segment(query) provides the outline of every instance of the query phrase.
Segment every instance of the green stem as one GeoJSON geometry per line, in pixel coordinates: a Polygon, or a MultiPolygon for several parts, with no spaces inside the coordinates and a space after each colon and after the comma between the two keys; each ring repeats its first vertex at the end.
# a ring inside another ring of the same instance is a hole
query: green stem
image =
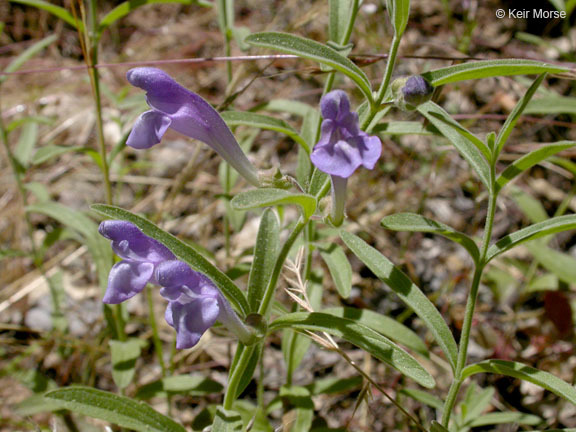
{"type": "Polygon", "coordinates": [[[394,36],[389,53],[384,76],[374,102],[370,105],[370,112],[361,125],[361,129],[365,130],[370,124],[379,110],[391,80],[399,47],[401,41],[401,37],[394,36]]]}
{"type": "Polygon", "coordinates": [[[88,71],[95,104],[98,135],[98,149],[101,160],[101,169],[105,186],[106,202],[109,206],[113,204],[111,183],[110,181],[106,147],[104,138],[101,93],[100,91],[99,72],[95,66],[98,64],[98,39],[97,0],[90,0],[90,8],[89,12],[90,20],[90,29],[91,33],[88,39],[90,43],[88,57],[88,71]]]}
{"type": "Polygon", "coordinates": [[[167,376],[167,371],[163,356],[163,349],[162,342],[160,338],[155,314],[153,296],[153,292],[150,284],[148,284],[146,290],[147,299],[149,311],[149,320],[152,331],[152,337],[154,346],[157,356],[162,372],[162,376],[165,377],[167,376]]]}
{"type": "Polygon", "coordinates": [[[244,371],[248,365],[253,352],[257,344],[254,344],[248,347],[239,342],[238,347],[240,354],[238,360],[235,364],[234,370],[231,372],[223,404],[224,409],[228,410],[232,409],[233,404],[237,397],[238,390],[244,371]]]}
{"type": "Polygon", "coordinates": [[[483,271],[486,265],[486,255],[490,244],[493,228],[498,192],[494,192],[495,176],[495,168],[493,163],[490,171],[491,183],[487,214],[480,257],[476,265],[470,292],[467,300],[464,321],[460,341],[455,375],[445,402],[441,421],[443,426],[448,427],[449,420],[457,398],[458,392],[462,383],[462,371],[466,365],[471,329],[477,297],[483,271]]]}

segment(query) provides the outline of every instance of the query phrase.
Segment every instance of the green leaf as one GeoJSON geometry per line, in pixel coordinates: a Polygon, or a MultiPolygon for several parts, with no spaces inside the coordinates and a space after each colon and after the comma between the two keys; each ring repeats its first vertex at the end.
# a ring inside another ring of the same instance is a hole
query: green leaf
{"type": "Polygon", "coordinates": [[[38,124],[34,122],[30,122],[23,125],[19,139],[15,149],[13,155],[22,166],[26,168],[30,165],[34,148],[36,146],[38,139],[38,124]]]}
{"type": "Polygon", "coordinates": [[[500,130],[496,140],[495,149],[495,155],[499,155],[505,145],[508,138],[527,105],[535,93],[546,76],[546,73],[542,73],[534,82],[518,102],[500,130]]]}
{"type": "Polygon", "coordinates": [[[107,285],[108,275],[113,259],[113,253],[108,240],[99,235],[97,226],[95,222],[84,214],[61,204],[54,202],[47,201],[34,204],[27,207],[27,212],[34,212],[44,214],[54,219],[78,233],[84,239],[85,243],[95,262],[98,274],[98,278],[101,288],[105,289],[107,285]]]}
{"type": "Polygon", "coordinates": [[[194,396],[204,396],[210,394],[215,394],[219,393],[223,390],[223,386],[219,383],[215,381],[200,375],[173,375],[144,385],[139,388],[136,393],[135,398],[142,399],[149,399],[155,397],[165,397],[170,394],[178,394],[194,396]]]}
{"type": "MultiPolygon", "coordinates": [[[[28,48],[11,61],[8,65],[3,71],[5,73],[11,73],[15,72],[26,62],[55,41],[57,40],[57,35],[51,35],[35,43],[28,48]]],[[[0,84],[4,82],[8,77],[8,75],[0,75],[0,84]]]]}
{"type": "MultiPolygon", "coordinates": [[[[299,366],[304,358],[312,342],[309,337],[290,329],[284,329],[282,337],[282,345],[281,343],[282,352],[286,366],[286,372],[287,376],[293,376],[294,372],[299,366]]],[[[308,281],[307,289],[308,299],[313,310],[320,309],[322,300],[323,288],[321,282],[321,278],[314,278],[308,281]]],[[[283,314],[288,313],[285,310],[283,314]]]]}
{"type": "Polygon", "coordinates": [[[333,243],[329,245],[323,245],[319,248],[320,254],[327,266],[339,294],[343,298],[348,298],[350,294],[352,286],[352,269],[345,253],[339,245],[333,243]]]}
{"type": "Polygon", "coordinates": [[[44,146],[38,149],[34,154],[31,160],[32,164],[36,165],[41,164],[51,159],[66,153],[71,152],[80,152],[85,151],[85,147],[69,146],[60,146],[51,145],[47,146],[44,146]]]}
{"type": "Polygon", "coordinates": [[[250,112],[230,111],[221,112],[222,117],[230,127],[237,126],[247,126],[262,129],[275,131],[284,134],[288,136],[305,149],[308,154],[310,153],[310,148],[307,142],[300,136],[296,130],[283,120],[268,116],[250,112]]]}
{"type": "Polygon", "coordinates": [[[439,423],[437,421],[433,420],[431,423],[431,425],[430,432],[449,432],[448,429],[447,429],[439,423]]]}
{"type": "Polygon", "coordinates": [[[500,360],[487,360],[467,366],[462,372],[462,380],[479,373],[491,373],[509,376],[533,383],[534,384],[550,391],[568,400],[573,404],[576,404],[576,388],[568,383],[551,374],[517,362],[500,360]]]}
{"type": "Polygon", "coordinates": [[[517,231],[502,238],[488,249],[486,257],[486,262],[503,253],[524,242],[560,232],[576,229],[576,215],[566,215],[549,219],[529,226],[517,231]]]}
{"type": "Polygon", "coordinates": [[[235,370],[237,369],[236,365],[243,351],[246,350],[250,352],[250,359],[247,365],[243,370],[241,379],[237,389],[237,399],[246,388],[252,379],[256,368],[259,362],[263,347],[263,343],[259,343],[248,346],[241,344],[239,344],[229,370],[235,370]]]}
{"type": "Polygon", "coordinates": [[[401,271],[397,268],[382,254],[355,235],[342,231],[341,236],[345,243],[350,249],[375,275],[389,286],[426,324],[435,337],[452,367],[455,371],[458,349],[454,338],[442,316],[433,304],[415,284],[401,271]]]}
{"type": "Polygon", "coordinates": [[[519,412],[494,412],[485,414],[474,419],[467,423],[466,426],[471,427],[480,427],[490,425],[515,423],[518,424],[532,425],[536,425],[542,422],[541,418],[537,416],[519,412]]]}
{"type": "Polygon", "coordinates": [[[55,400],[46,399],[42,394],[34,394],[27,398],[22,402],[18,403],[14,409],[14,414],[24,417],[31,416],[40,413],[47,412],[60,411],[63,407],[61,403],[55,400]]]}
{"type": "Polygon", "coordinates": [[[321,312],[352,320],[366,326],[379,333],[413,350],[426,357],[429,357],[429,352],[427,346],[417,334],[403,324],[394,319],[368,309],[361,309],[349,307],[334,307],[321,310],[321,312]]]}
{"type": "Polygon", "coordinates": [[[401,389],[400,393],[404,394],[422,403],[438,410],[442,410],[444,404],[442,400],[428,392],[416,389],[405,388],[407,389],[401,389]]]}
{"type": "Polygon", "coordinates": [[[441,235],[459,244],[465,248],[476,263],[479,259],[479,251],[477,245],[471,238],[464,234],[455,230],[447,225],[414,213],[398,213],[386,217],[381,220],[381,224],[384,228],[395,231],[424,232],[441,235]]]}
{"type": "Polygon", "coordinates": [[[115,22],[124,17],[134,10],[144,5],[151,4],[174,3],[184,4],[185,5],[198,4],[202,6],[213,6],[209,3],[204,1],[192,0],[130,0],[124,2],[117,6],[105,15],[100,22],[99,27],[99,32],[101,32],[115,22]]]}
{"type": "Polygon", "coordinates": [[[481,415],[483,411],[489,407],[495,392],[494,388],[490,387],[480,390],[475,383],[472,383],[467,390],[465,399],[461,405],[461,411],[464,418],[464,422],[467,423],[471,420],[475,419],[481,415]]]}
{"type": "Polygon", "coordinates": [[[185,432],[185,428],[171,419],[159,413],[146,404],[134,401],[129,398],[100,390],[86,387],[68,387],[49,392],[44,396],[50,400],[57,400],[67,409],[76,413],[103,420],[122,427],[144,432],[185,432]]]}
{"type": "Polygon", "coordinates": [[[262,300],[265,289],[268,283],[274,267],[278,250],[280,229],[277,217],[271,209],[267,209],[262,216],[254,250],[254,256],[250,272],[248,284],[248,301],[251,312],[256,312],[262,300]]]}
{"type": "Polygon", "coordinates": [[[263,189],[255,189],[240,193],[231,200],[232,207],[237,210],[247,210],[264,207],[293,204],[300,206],[303,212],[303,216],[307,221],[314,213],[317,205],[316,198],[310,195],[290,192],[282,189],[267,188],[263,189]]]}
{"type": "Polygon", "coordinates": [[[336,378],[332,377],[316,379],[310,384],[305,386],[312,395],[327,394],[334,394],[352,391],[361,388],[363,383],[363,379],[360,375],[348,378],[336,378]]]}
{"type": "Polygon", "coordinates": [[[388,364],[406,376],[414,380],[426,388],[432,388],[435,384],[433,377],[409,354],[384,336],[365,326],[348,319],[324,313],[295,312],[279,317],[270,324],[269,331],[274,331],[286,328],[297,330],[318,331],[340,337],[364,350],[380,360],[388,364]]]}
{"type": "Polygon", "coordinates": [[[230,410],[226,410],[222,407],[218,407],[215,417],[214,422],[211,429],[212,432],[242,432],[244,428],[241,415],[238,412],[230,410]]]}
{"type": "Polygon", "coordinates": [[[309,193],[314,196],[318,199],[321,198],[321,194],[325,188],[325,186],[330,184],[330,176],[322,171],[318,169],[314,168],[310,182],[309,193]]]}
{"type": "Polygon", "coordinates": [[[263,103],[259,105],[252,110],[257,111],[271,111],[287,113],[297,116],[305,118],[312,112],[316,111],[311,105],[298,101],[287,99],[271,99],[270,101],[263,103]]]}
{"type": "Polygon", "coordinates": [[[561,73],[570,71],[570,69],[563,67],[532,60],[516,59],[505,59],[503,60],[486,60],[469,62],[423,73],[422,76],[434,87],[445,84],[474,79],[503,76],[522,75],[552,73],[561,73]]]}
{"type": "Polygon", "coordinates": [[[205,258],[193,248],[155,225],[146,219],[121,208],[102,204],[95,204],[90,207],[95,211],[113,219],[123,220],[131,222],[141,229],[144,234],[157,240],[163,244],[174,253],[176,257],[190,265],[192,269],[202,273],[209,277],[228,299],[243,315],[247,314],[249,309],[248,304],[243,292],[233,283],[231,279],[213,265],[205,258]]]}
{"type": "Polygon", "coordinates": [[[329,0],[329,40],[339,44],[344,42],[349,21],[353,15],[353,0],[329,0]]]}
{"type": "Polygon", "coordinates": [[[388,13],[390,16],[392,24],[394,28],[395,36],[397,38],[401,37],[404,32],[406,27],[409,20],[410,6],[410,0],[388,0],[386,1],[388,13]]]}
{"type": "Polygon", "coordinates": [[[140,358],[143,341],[133,338],[125,341],[115,340],[110,340],[109,343],[111,355],[112,369],[112,374],[114,382],[119,389],[124,389],[131,383],[134,376],[136,363],[139,358],[140,358]]]}
{"type": "Polygon", "coordinates": [[[379,123],[371,130],[375,133],[383,135],[433,135],[433,133],[427,128],[423,126],[421,122],[413,121],[393,121],[391,122],[379,123]]]}
{"type": "Polygon", "coordinates": [[[483,183],[489,190],[490,186],[490,167],[482,152],[476,146],[473,142],[463,136],[452,127],[447,125],[447,123],[455,123],[451,116],[439,106],[433,102],[430,101],[418,106],[418,111],[428,119],[457,149],[460,153],[476,172],[483,183]],[[442,116],[443,120],[439,120],[438,116],[442,116]]]}
{"type": "Polygon", "coordinates": [[[500,174],[496,180],[496,193],[500,190],[508,183],[517,176],[545,159],[562,151],[576,146],[576,141],[561,141],[559,142],[550,144],[546,144],[516,160],[511,164],[500,174]]]}
{"type": "Polygon", "coordinates": [[[295,417],[292,422],[290,430],[306,432],[310,430],[314,416],[314,404],[311,398],[310,392],[306,387],[298,386],[289,386],[285,385],[280,388],[279,396],[290,406],[295,407],[295,417]]]}
{"type": "Polygon", "coordinates": [[[250,44],[258,47],[267,48],[312,60],[331,67],[341,72],[350,78],[359,88],[364,94],[369,101],[373,100],[372,92],[370,82],[362,70],[347,58],[341,55],[335,50],[313,40],[304,38],[290,34],[274,32],[254,33],[247,37],[245,41],[250,44]]]}
{"type": "Polygon", "coordinates": [[[487,162],[491,161],[492,157],[491,151],[489,147],[479,138],[450,117],[440,113],[431,112],[431,116],[432,115],[444,123],[455,131],[465,139],[471,142],[480,152],[484,157],[487,162]]]}
{"type": "Polygon", "coordinates": [[[576,97],[561,96],[555,95],[553,96],[548,96],[533,100],[529,102],[524,111],[525,114],[560,114],[560,113],[576,115],[576,97]]]}
{"type": "Polygon", "coordinates": [[[10,0],[11,2],[31,6],[40,9],[45,10],[55,16],[64,21],[76,29],[83,31],[83,26],[81,21],[75,19],[73,15],[64,8],[43,0],[10,0]]]}
{"type": "Polygon", "coordinates": [[[526,246],[528,250],[534,257],[544,268],[553,273],[561,280],[568,284],[572,284],[576,279],[576,259],[572,256],[553,249],[538,241],[526,246]]]}

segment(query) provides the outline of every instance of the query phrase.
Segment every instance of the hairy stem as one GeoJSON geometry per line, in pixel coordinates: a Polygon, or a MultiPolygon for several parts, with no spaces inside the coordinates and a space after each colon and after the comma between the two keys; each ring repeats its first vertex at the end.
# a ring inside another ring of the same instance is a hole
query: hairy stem
{"type": "Polygon", "coordinates": [[[466,365],[470,335],[478,291],[482,277],[483,271],[486,265],[486,256],[491,240],[495,214],[497,197],[498,195],[494,188],[495,182],[495,168],[493,163],[490,170],[491,186],[489,192],[489,197],[487,214],[480,257],[476,265],[472,283],[466,306],[463,326],[459,346],[458,356],[454,380],[451,385],[447,398],[445,402],[442,417],[442,425],[447,427],[451,416],[462,381],[462,371],[466,365]]]}

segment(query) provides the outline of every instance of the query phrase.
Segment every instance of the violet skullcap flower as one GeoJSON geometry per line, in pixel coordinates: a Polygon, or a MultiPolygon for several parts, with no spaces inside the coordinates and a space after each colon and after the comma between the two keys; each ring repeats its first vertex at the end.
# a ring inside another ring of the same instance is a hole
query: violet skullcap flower
{"type": "Polygon", "coordinates": [[[349,178],[361,165],[372,170],[381,154],[382,149],[380,139],[375,136],[370,136],[359,129],[358,113],[350,111],[350,103],[345,91],[335,90],[325,95],[320,102],[322,115],[324,119],[321,126],[321,136],[319,141],[315,146],[311,155],[312,162],[318,169],[331,175],[343,178],[349,178]]]}
{"type": "Polygon", "coordinates": [[[193,271],[186,263],[175,260],[160,262],[156,271],[156,279],[162,287],[161,295],[170,301],[166,310],[165,319],[177,332],[176,345],[178,349],[190,348],[197,344],[201,337],[217,320],[221,322],[240,337],[249,337],[249,332],[232,309],[228,302],[209,278],[198,272],[193,271]]]}
{"type": "Polygon", "coordinates": [[[131,69],[127,73],[127,79],[133,85],[146,91],[147,101],[152,110],[144,112],[137,120],[126,142],[128,146],[138,149],[146,149],[160,143],[162,137],[169,128],[189,137],[202,141],[211,147],[248,181],[255,186],[259,186],[258,174],[240,147],[234,136],[218,112],[203,98],[181,86],[165,72],[157,68],[145,67],[131,69]]]}
{"type": "Polygon", "coordinates": [[[110,240],[114,251],[122,260],[114,265],[110,271],[107,289],[103,299],[103,303],[117,304],[129,299],[143,290],[148,282],[155,282],[155,270],[157,265],[163,261],[176,259],[171,251],[158,241],[147,236],[131,222],[115,220],[108,220],[101,223],[99,227],[99,234],[110,240]]]}

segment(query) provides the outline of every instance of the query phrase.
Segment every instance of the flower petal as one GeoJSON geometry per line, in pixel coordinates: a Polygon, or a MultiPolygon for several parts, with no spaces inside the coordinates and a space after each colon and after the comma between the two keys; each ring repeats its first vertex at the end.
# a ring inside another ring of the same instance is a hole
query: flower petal
{"type": "Polygon", "coordinates": [[[147,236],[131,222],[116,220],[108,220],[102,222],[99,227],[99,233],[106,238],[112,240],[112,248],[117,255],[126,260],[141,262],[150,262],[155,263],[167,260],[172,260],[176,258],[168,248],[156,240],[147,236]]]}
{"type": "Polygon", "coordinates": [[[157,111],[152,110],[143,113],[136,122],[126,142],[127,145],[136,149],[146,149],[160,143],[162,137],[172,122],[171,118],[169,116],[157,111]]]}
{"type": "Polygon", "coordinates": [[[170,311],[166,313],[167,322],[175,328],[177,333],[177,339],[176,348],[181,349],[190,348],[197,344],[204,332],[214,324],[219,314],[219,308],[218,301],[214,298],[198,298],[193,301],[185,304],[176,301],[169,304],[170,311]]]}
{"type": "Polygon", "coordinates": [[[166,73],[159,69],[147,67],[131,69],[127,74],[127,79],[133,85],[141,88],[146,91],[148,104],[154,109],[168,115],[172,122],[170,127],[180,133],[208,144],[235,169],[253,185],[259,186],[258,174],[240,147],[234,136],[218,112],[203,98],[181,86],[166,73]]]}
{"type": "Polygon", "coordinates": [[[315,147],[311,155],[311,159],[314,165],[323,172],[333,175],[345,178],[350,177],[359,166],[362,165],[362,159],[359,149],[345,141],[341,140],[332,146],[315,147]]]}
{"type": "Polygon", "coordinates": [[[347,95],[344,91],[340,90],[335,90],[326,94],[321,100],[320,104],[322,116],[325,119],[337,119],[341,113],[345,113],[350,112],[350,103],[347,95]]]}
{"type": "Polygon", "coordinates": [[[369,169],[373,169],[376,163],[380,157],[382,152],[382,144],[380,139],[376,136],[368,136],[366,135],[355,138],[355,143],[357,147],[360,151],[362,160],[362,164],[365,168],[369,169]]]}
{"type": "Polygon", "coordinates": [[[143,290],[153,274],[155,266],[151,263],[147,263],[127,261],[121,261],[113,266],[109,275],[108,286],[102,302],[109,304],[117,304],[129,299],[143,290]]]}

